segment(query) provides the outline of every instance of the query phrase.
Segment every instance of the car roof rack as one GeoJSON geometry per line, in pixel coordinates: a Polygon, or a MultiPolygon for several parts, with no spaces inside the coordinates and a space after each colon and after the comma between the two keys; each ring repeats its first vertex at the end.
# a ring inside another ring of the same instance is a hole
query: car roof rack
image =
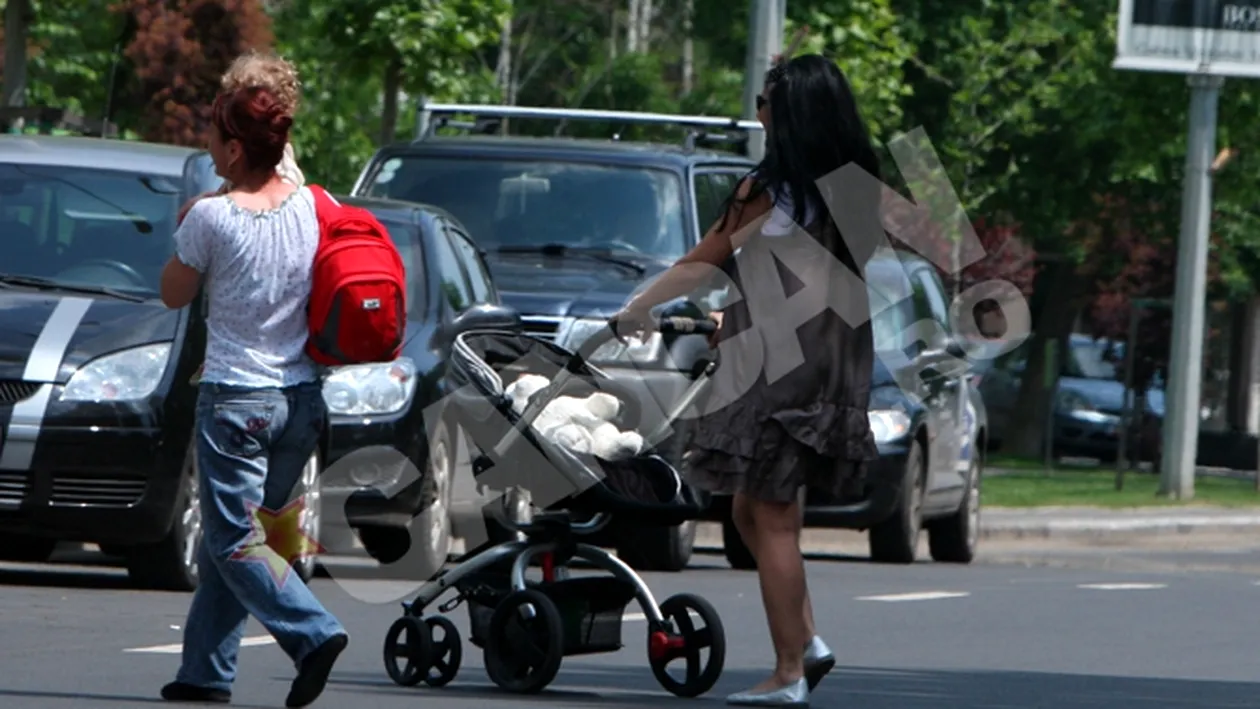
{"type": "MultiPolygon", "coordinates": [[[[587,109],[534,107],[484,104],[450,104],[430,103],[422,98],[418,104],[415,142],[420,142],[432,137],[439,127],[460,128],[477,134],[492,134],[500,130],[503,121],[511,118],[560,121],[553,134],[559,137],[568,121],[606,122],[616,124],[670,126],[688,129],[683,148],[689,152],[702,143],[732,144],[745,147],[753,132],[765,130],[759,121],[724,117],[587,109]],[[457,116],[472,116],[473,121],[457,120],[457,116]]],[[[619,134],[614,133],[612,140],[620,140],[619,134]]]]}
{"type": "Polygon", "coordinates": [[[34,126],[39,135],[52,135],[58,132],[79,136],[112,138],[118,135],[118,125],[98,119],[87,118],[68,109],[42,106],[9,106],[0,108],[0,132],[8,134],[28,134],[28,128],[34,126]]]}

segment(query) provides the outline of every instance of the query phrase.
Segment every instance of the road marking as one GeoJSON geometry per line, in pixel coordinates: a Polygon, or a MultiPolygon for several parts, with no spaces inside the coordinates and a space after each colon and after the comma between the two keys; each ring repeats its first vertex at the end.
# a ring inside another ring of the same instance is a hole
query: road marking
{"type": "Polygon", "coordinates": [[[626,622],[646,621],[647,619],[646,614],[639,612],[635,613],[627,613],[623,615],[623,621],[626,622]]]}
{"type": "MultiPolygon", "coordinates": [[[[124,649],[124,652],[131,653],[174,654],[181,654],[183,648],[182,643],[175,643],[173,644],[124,649]]],[[[261,646],[275,644],[275,639],[269,635],[262,636],[251,636],[242,638],[241,647],[261,646]]]]}
{"type": "Polygon", "coordinates": [[[1168,584],[1156,583],[1100,583],[1098,584],[1082,584],[1077,587],[1081,589],[1100,590],[1150,590],[1166,588],[1168,584]]]}
{"type": "Polygon", "coordinates": [[[970,592],[933,591],[896,594],[878,595],[858,597],[854,600],[865,601],[894,602],[905,602],[960,598],[970,596],[970,592]]]}

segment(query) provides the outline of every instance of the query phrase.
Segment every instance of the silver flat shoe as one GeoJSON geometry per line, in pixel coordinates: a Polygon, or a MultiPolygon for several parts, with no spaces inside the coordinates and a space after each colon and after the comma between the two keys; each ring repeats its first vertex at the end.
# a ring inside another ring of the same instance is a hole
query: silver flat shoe
{"type": "Polygon", "coordinates": [[[803,676],[801,679],[777,689],[761,692],[747,691],[729,695],[726,700],[727,705],[740,706],[773,707],[792,707],[803,708],[809,706],[809,690],[806,680],[803,676]]]}
{"type": "Polygon", "coordinates": [[[819,636],[815,635],[807,646],[804,656],[804,675],[809,691],[812,692],[821,681],[834,667],[836,663],[835,657],[832,651],[819,636]]]}

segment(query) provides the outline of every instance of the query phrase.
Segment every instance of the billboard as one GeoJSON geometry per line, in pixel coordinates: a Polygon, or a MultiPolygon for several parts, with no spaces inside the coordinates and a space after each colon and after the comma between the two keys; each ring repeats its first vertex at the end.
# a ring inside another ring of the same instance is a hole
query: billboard
{"type": "Polygon", "coordinates": [[[1260,78],[1260,0],[1120,0],[1118,22],[1117,55],[1112,67],[1122,69],[1249,78],[1260,78]]]}

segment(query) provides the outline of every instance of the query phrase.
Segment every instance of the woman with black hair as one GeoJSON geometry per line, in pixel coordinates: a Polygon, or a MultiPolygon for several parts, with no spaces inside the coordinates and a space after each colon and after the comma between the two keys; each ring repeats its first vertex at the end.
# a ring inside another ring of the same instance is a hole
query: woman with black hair
{"type": "Polygon", "coordinates": [[[755,560],[777,662],[772,676],[755,687],[727,698],[728,704],[750,706],[807,706],[810,692],[835,664],[834,654],[816,634],[800,546],[804,487],[835,497],[864,475],[867,463],[877,455],[867,415],[874,352],[863,266],[881,241],[879,164],[848,82],[834,61],[808,54],[773,67],[758,98],[758,117],[768,132],[766,157],[737,187],[722,216],[693,250],[627,304],[612,324],[621,335],[650,329],[652,308],[711,283],[716,270],[734,256],[733,283],[740,295],[724,309],[715,341],[722,357],[711,398],[722,407],[709,406],[697,420],[686,470],[692,483],[713,493],[732,495],[732,519],[755,560]],[[837,173],[851,164],[870,176],[849,180],[858,170],[837,173]],[[836,224],[837,215],[844,221],[844,235],[836,224]]]}

